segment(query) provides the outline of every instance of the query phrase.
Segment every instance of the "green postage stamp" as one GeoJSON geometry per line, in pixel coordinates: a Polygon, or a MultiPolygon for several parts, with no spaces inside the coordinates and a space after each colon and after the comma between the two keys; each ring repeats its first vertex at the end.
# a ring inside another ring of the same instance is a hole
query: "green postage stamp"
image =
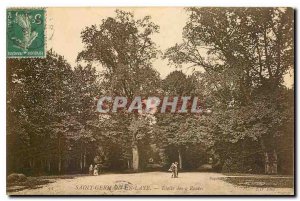
{"type": "Polygon", "coordinates": [[[23,58],[42,57],[46,56],[45,48],[46,50],[45,43],[46,43],[45,38],[46,16],[45,9],[41,8],[8,8],[7,11],[7,57],[14,58],[23,58]]]}

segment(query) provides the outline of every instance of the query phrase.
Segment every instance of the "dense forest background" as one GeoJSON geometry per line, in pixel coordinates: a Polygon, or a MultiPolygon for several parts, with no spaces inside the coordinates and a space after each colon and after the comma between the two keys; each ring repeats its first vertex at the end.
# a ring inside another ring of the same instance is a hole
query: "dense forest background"
{"type": "Polygon", "coordinates": [[[84,29],[81,36],[85,49],[78,54],[78,66],[70,66],[63,56],[49,50],[46,58],[7,59],[7,173],[17,172],[32,175],[76,173],[87,173],[89,164],[100,164],[104,171],[138,171],[167,170],[171,162],[178,161],[182,170],[198,170],[202,165],[210,164],[214,171],[279,174],[293,174],[294,144],[294,86],[290,89],[285,86],[283,76],[294,69],[294,13],[292,9],[274,8],[186,8],[189,18],[183,30],[183,42],[161,52],[151,37],[155,34],[159,34],[159,28],[148,15],[142,19],[136,19],[132,13],[116,10],[116,16],[105,19],[98,24],[84,29]],[[211,113],[205,112],[201,115],[185,114],[168,114],[140,115],[121,112],[103,115],[96,112],[97,97],[105,96],[125,96],[129,98],[136,96],[196,96],[205,101],[203,112],[210,108],[211,113]],[[179,69],[170,73],[165,79],[161,79],[159,73],[153,68],[152,63],[158,56],[168,60],[170,66],[175,66],[179,69]],[[195,69],[193,74],[187,75],[180,70],[183,66],[195,69]],[[103,70],[97,72],[94,66],[100,64],[103,70]]]}

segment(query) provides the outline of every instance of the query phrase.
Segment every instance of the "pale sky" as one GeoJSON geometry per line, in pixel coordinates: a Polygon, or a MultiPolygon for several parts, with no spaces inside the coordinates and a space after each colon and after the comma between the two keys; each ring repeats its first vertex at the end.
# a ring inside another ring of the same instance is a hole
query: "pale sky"
{"type": "MultiPolygon", "coordinates": [[[[80,33],[86,26],[90,26],[95,24],[99,25],[102,19],[109,17],[114,17],[116,8],[108,7],[82,7],[64,8],[52,7],[47,9],[47,49],[53,48],[54,51],[59,54],[64,56],[67,61],[73,66],[77,65],[75,61],[78,54],[84,47],[80,37],[80,33]]],[[[177,43],[182,42],[182,31],[188,18],[188,17],[184,9],[180,7],[140,7],[138,8],[118,8],[123,10],[133,12],[136,19],[140,19],[147,15],[150,15],[154,23],[160,26],[160,33],[153,36],[154,42],[158,45],[160,50],[163,51],[177,43]]],[[[167,61],[160,58],[153,63],[153,67],[161,74],[161,78],[165,78],[170,73],[176,69],[167,65],[167,61]]],[[[293,80],[293,72],[284,76],[286,86],[291,87],[293,80]]],[[[182,71],[187,74],[192,73],[191,69],[184,68],[182,71]]]]}

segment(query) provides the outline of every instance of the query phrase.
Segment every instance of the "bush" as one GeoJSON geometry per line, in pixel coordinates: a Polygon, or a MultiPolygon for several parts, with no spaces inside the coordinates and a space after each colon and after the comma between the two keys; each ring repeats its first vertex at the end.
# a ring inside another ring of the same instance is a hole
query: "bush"
{"type": "Polygon", "coordinates": [[[21,182],[23,182],[27,180],[27,177],[23,174],[13,173],[9,175],[8,174],[7,181],[8,183],[21,182]]]}
{"type": "Polygon", "coordinates": [[[237,158],[226,159],[222,167],[222,170],[220,170],[224,173],[257,173],[255,174],[263,173],[263,166],[262,166],[260,161],[256,160],[258,159],[254,157],[251,157],[247,158],[243,158],[245,159],[237,158]]]}
{"type": "Polygon", "coordinates": [[[205,165],[202,165],[196,169],[199,171],[206,172],[212,171],[213,170],[212,165],[208,164],[203,164],[205,165]]]}

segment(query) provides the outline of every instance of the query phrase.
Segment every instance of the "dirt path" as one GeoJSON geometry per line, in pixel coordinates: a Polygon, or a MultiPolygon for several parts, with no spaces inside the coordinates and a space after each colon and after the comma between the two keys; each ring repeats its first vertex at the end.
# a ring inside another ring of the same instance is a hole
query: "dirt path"
{"type": "Polygon", "coordinates": [[[25,194],[44,195],[104,195],[102,194],[112,195],[116,194],[121,195],[134,195],[138,194],[143,195],[159,194],[166,195],[182,194],[189,195],[234,195],[238,194],[247,195],[256,194],[263,195],[284,194],[289,195],[293,194],[293,188],[263,188],[249,187],[245,188],[236,186],[220,179],[225,176],[218,173],[180,173],[178,178],[170,178],[170,173],[158,172],[150,172],[148,173],[124,174],[108,174],[96,176],[82,176],[71,179],[56,179],[54,182],[37,189],[32,189],[20,191],[12,194],[27,195],[25,194]]]}

